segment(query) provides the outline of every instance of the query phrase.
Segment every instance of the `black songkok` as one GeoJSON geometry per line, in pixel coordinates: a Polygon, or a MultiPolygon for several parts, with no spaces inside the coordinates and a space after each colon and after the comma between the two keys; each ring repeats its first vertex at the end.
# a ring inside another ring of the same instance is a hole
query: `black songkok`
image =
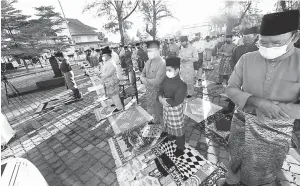
{"type": "Polygon", "coordinates": [[[58,51],[59,52],[55,52],[54,56],[57,57],[64,57],[64,54],[62,52],[58,51]]]}
{"type": "Polygon", "coordinates": [[[289,11],[281,12],[269,14],[267,14],[263,16],[261,25],[260,30],[260,35],[267,36],[272,36],[279,35],[293,31],[298,29],[299,23],[299,10],[291,10],[289,11]]]}
{"type": "Polygon", "coordinates": [[[166,61],[166,66],[168,66],[175,67],[173,66],[177,67],[175,66],[180,66],[180,58],[176,57],[170,57],[172,58],[167,58],[166,61]]]}
{"type": "Polygon", "coordinates": [[[257,34],[258,32],[258,28],[256,27],[252,27],[250,28],[246,28],[243,33],[244,35],[253,34],[257,34]]]}
{"type": "Polygon", "coordinates": [[[112,52],[108,46],[104,47],[102,50],[101,48],[102,54],[111,54],[112,52]]]}
{"type": "Polygon", "coordinates": [[[188,41],[188,37],[186,36],[181,36],[180,39],[181,42],[187,42],[188,41]]]}
{"type": "Polygon", "coordinates": [[[160,42],[156,40],[151,40],[153,41],[147,41],[146,46],[147,44],[147,48],[159,48],[160,46],[160,42]]]}

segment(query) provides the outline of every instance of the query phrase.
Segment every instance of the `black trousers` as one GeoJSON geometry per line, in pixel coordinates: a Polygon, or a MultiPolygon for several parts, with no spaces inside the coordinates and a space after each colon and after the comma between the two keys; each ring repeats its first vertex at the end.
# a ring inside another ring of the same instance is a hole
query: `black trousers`
{"type": "Polygon", "coordinates": [[[167,138],[171,141],[172,140],[176,140],[176,144],[178,149],[183,150],[185,149],[185,135],[180,136],[176,136],[168,134],[167,138]]]}

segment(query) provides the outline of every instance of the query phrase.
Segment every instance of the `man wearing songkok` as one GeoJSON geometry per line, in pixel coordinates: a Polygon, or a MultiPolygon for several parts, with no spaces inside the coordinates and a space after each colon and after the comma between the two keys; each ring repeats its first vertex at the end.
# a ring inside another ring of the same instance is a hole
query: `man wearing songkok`
{"type": "MultiPolygon", "coordinates": [[[[257,36],[258,29],[257,27],[254,27],[250,28],[246,28],[244,31],[243,41],[244,45],[238,46],[234,51],[232,54],[231,58],[230,63],[231,68],[234,69],[235,66],[238,61],[241,57],[243,55],[246,53],[256,51],[258,50],[258,47],[254,43],[257,36]]],[[[235,104],[230,100],[229,101],[228,108],[227,112],[230,113],[234,111],[235,104]]]]}
{"type": "Polygon", "coordinates": [[[101,69],[101,79],[103,84],[105,88],[105,92],[107,97],[111,98],[115,106],[118,107],[112,112],[118,112],[122,110],[123,110],[124,106],[121,101],[119,94],[119,81],[117,77],[117,73],[115,64],[117,63],[113,60],[117,59],[112,57],[112,52],[108,46],[101,49],[102,53],[103,65],[101,69]]]}
{"type": "Polygon", "coordinates": [[[180,49],[179,56],[178,56],[181,60],[180,74],[183,81],[187,83],[188,89],[187,94],[187,98],[189,98],[193,95],[194,91],[194,86],[195,72],[193,63],[198,60],[198,55],[197,51],[188,41],[188,37],[186,36],[182,36],[180,39],[182,48],[180,49]]]}
{"type": "Polygon", "coordinates": [[[177,57],[179,53],[179,48],[177,44],[175,43],[173,38],[170,39],[170,43],[168,57],[177,57]]]}
{"type": "Polygon", "coordinates": [[[157,94],[159,87],[159,86],[165,77],[166,75],[166,68],[165,63],[160,55],[160,53],[159,49],[160,45],[159,41],[154,40],[152,41],[148,41],[147,44],[147,52],[149,60],[146,63],[141,75],[141,82],[145,85],[146,89],[146,101],[147,112],[152,115],[154,119],[148,124],[156,124],[161,121],[160,120],[160,114],[162,113],[161,106],[157,100],[157,94]]]}
{"type": "Polygon", "coordinates": [[[74,74],[72,70],[71,66],[67,59],[65,58],[63,53],[61,52],[57,52],[56,51],[55,56],[61,63],[59,67],[64,76],[65,81],[68,89],[72,90],[74,99],[80,100],[82,98],[82,94],[80,93],[74,78],[74,74]]]}
{"type": "Polygon", "coordinates": [[[137,50],[137,58],[139,71],[142,72],[145,65],[145,63],[147,60],[147,54],[142,48],[140,45],[140,43],[138,43],[136,44],[137,50]]]}
{"type": "Polygon", "coordinates": [[[198,61],[194,62],[194,67],[196,76],[198,80],[198,81],[202,81],[202,73],[203,57],[203,53],[205,49],[205,44],[203,40],[200,40],[200,37],[196,36],[195,41],[193,44],[193,45],[196,49],[198,54],[198,61]]]}
{"type": "Polygon", "coordinates": [[[220,180],[219,185],[225,185],[236,184],[238,181],[250,186],[265,185],[276,185],[276,174],[281,170],[284,161],[289,150],[294,120],[300,118],[300,107],[299,103],[300,87],[300,50],[293,46],[300,36],[298,28],[299,24],[299,10],[281,12],[263,15],[258,43],[259,45],[259,51],[252,52],[245,54],[239,59],[229,80],[229,84],[227,90],[227,94],[232,101],[238,106],[232,119],[231,128],[231,134],[229,140],[230,168],[224,184],[224,180],[220,180]]]}
{"type": "Polygon", "coordinates": [[[212,68],[212,67],[211,63],[213,59],[212,54],[212,50],[213,52],[215,45],[214,47],[214,43],[211,40],[210,36],[206,36],[205,39],[206,41],[204,43],[205,52],[204,53],[204,57],[205,65],[204,63],[205,68],[212,68]]]}
{"type": "Polygon", "coordinates": [[[220,63],[219,72],[219,80],[217,84],[222,84],[225,79],[226,83],[226,85],[228,80],[230,75],[231,75],[232,71],[230,64],[231,56],[234,50],[237,46],[236,45],[232,43],[232,35],[226,35],[226,42],[220,49],[218,54],[222,56],[220,63]]]}
{"type": "Polygon", "coordinates": [[[169,50],[169,46],[168,41],[166,38],[165,40],[162,47],[162,56],[164,59],[168,56],[169,50]]]}
{"type": "Polygon", "coordinates": [[[187,92],[187,84],[181,79],[179,74],[180,70],[180,58],[174,57],[166,59],[166,76],[164,80],[159,87],[158,98],[160,102],[163,106],[163,116],[164,124],[166,128],[166,132],[168,133],[168,140],[176,140],[177,149],[174,154],[177,158],[182,155],[185,148],[185,135],[183,107],[183,103],[187,92]]]}

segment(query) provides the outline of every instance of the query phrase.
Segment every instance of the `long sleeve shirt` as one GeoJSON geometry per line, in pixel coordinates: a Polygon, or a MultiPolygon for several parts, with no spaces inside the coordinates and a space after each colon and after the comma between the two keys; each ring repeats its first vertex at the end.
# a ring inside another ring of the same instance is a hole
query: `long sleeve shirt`
{"type": "Polygon", "coordinates": [[[179,53],[179,47],[174,43],[170,45],[169,48],[169,53],[175,54],[177,57],[179,53]]]}
{"type": "Polygon", "coordinates": [[[145,66],[142,72],[141,76],[145,78],[146,78],[146,82],[142,82],[146,85],[144,86],[157,87],[158,87],[165,77],[166,75],[166,67],[165,63],[161,57],[158,57],[151,60],[150,58],[145,64],[145,66]]]}
{"type": "Polygon", "coordinates": [[[246,105],[248,98],[252,96],[270,100],[276,103],[280,103],[279,106],[293,119],[300,119],[300,104],[295,104],[300,98],[300,49],[292,47],[287,53],[273,60],[268,60],[262,57],[258,51],[247,53],[242,56],[236,65],[228,83],[227,92],[228,97],[238,106],[238,109],[253,113],[255,112],[255,108],[251,108],[246,105]]]}
{"type": "Polygon", "coordinates": [[[161,97],[168,98],[166,100],[168,104],[169,104],[173,107],[177,106],[183,103],[187,93],[187,84],[181,79],[179,75],[175,76],[177,77],[171,78],[165,77],[165,78],[161,84],[160,85],[159,89],[158,96],[163,96],[161,97]]]}
{"type": "Polygon", "coordinates": [[[185,48],[183,47],[180,49],[178,57],[181,59],[181,63],[192,63],[198,60],[198,53],[196,49],[190,44],[187,44],[189,45],[185,48]]]}
{"type": "Polygon", "coordinates": [[[70,64],[65,58],[60,65],[60,69],[62,73],[66,73],[71,71],[72,69],[70,64]]]}
{"type": "Polygon", "coordinates": [[[245,45],[239,46],[235,49],[234,50],[232,54],[230,64],[233,69],[234,67],[240,58],[240,57],[246,53],[256,51],[258,50],[258,47],[254,44],[250,45],[245,45]]]}
{"type": "Polygon", "coordinates": [[[195,42],[194,41],[193,45],[196,49],[198,53],[203,53],[205,49],[205,44],[203,40],[200,40],[195,42]]]}
{"type": "Polygon", "coordinates": [[[101,68],[101,78],[104,79],[108,78],[109,77],[115,73],[116,73],[116,68],[114,64],[113,58],[109,59],[108,61],[104,62],[104,63],[101,68]]]}
{"type": "Polygon", "coordinates": [[[233,43],[228,43],[230,44],[225,43],[220,49],[219,52],[224,52],[231,55],[236,47],[238,47],[233,43]]]}

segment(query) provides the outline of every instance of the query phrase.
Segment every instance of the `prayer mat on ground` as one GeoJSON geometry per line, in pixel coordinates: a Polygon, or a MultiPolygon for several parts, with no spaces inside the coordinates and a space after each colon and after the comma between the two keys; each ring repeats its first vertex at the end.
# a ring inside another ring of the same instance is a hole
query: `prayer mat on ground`
{"type": "Polygon", "coordinates": [[[162,141],[164,138],[160,137],[160,135],[162,131],[162,127],[157,125],[151,126],[148,125],[144,123],[143,125],[139,125],[129,129],[121,133],[116,135],[108,140],[111,151],[113,156],[115,160],[116,166],[118,167],[122,166],[132,159],[136,157],[144,152],[148,150],[155,145],[158,141],[162,141]]]}
{"type": "Polygon", "coordinates": [[[200,98],[197,98],[193,100],[188,102],[185,104],[184,113],[185,115],[199,123],[208,119],[208,117],[212,116],[222,109],[223,108],[219,106],[214,104],[209,101],[204,100],[200,98]]]}
{"type": "Polygon", "coordinates": [[[78,101],[80,101],[83,99],[76,99],[72,96],[68,96],[70,97],[64,97],[57,99],[58,98],[54,99],[53,99],[47,102],[40,103],[40,104],[37,109],[35,113],[38,113],[53,109],[53,108],[64,105],[68,105],[74,103],[78,101]]]}
{"type": "Polygon", "coordinates": [[[97,76],[90,76],[90,77],[93,87],[89,87],[88,90],[89,91],[96,91],[97,95],[103,95],[105,94],[105,90],[103,84],[101,83],[101,79],[97,76]]]}
{"type": "Polygon", "coordinates": [[[217,167],[209,162],[194,149],[187,144],[183,155],[177,158],[173,154],[176,149],[175,141],[167,141],[165,140],[145,153],[131,160],[125,165],[116,169],[117,178],[120,185],[125,186],[139,186],[143,185],[160,186],[208,186],[215,185],[217,180],[222,177],[225,177],[226,170],[224,166],[217,167]]]}
{"type": "Polygon", "coordinates": [[[111,116],[108,119],[110,123],[115,134],[119,134],[125,131],[134,127],[145,123],[152,120],[153,118],[152,116],[145,111],[142,107],[137,105],[137,106],[111,116]]]}

